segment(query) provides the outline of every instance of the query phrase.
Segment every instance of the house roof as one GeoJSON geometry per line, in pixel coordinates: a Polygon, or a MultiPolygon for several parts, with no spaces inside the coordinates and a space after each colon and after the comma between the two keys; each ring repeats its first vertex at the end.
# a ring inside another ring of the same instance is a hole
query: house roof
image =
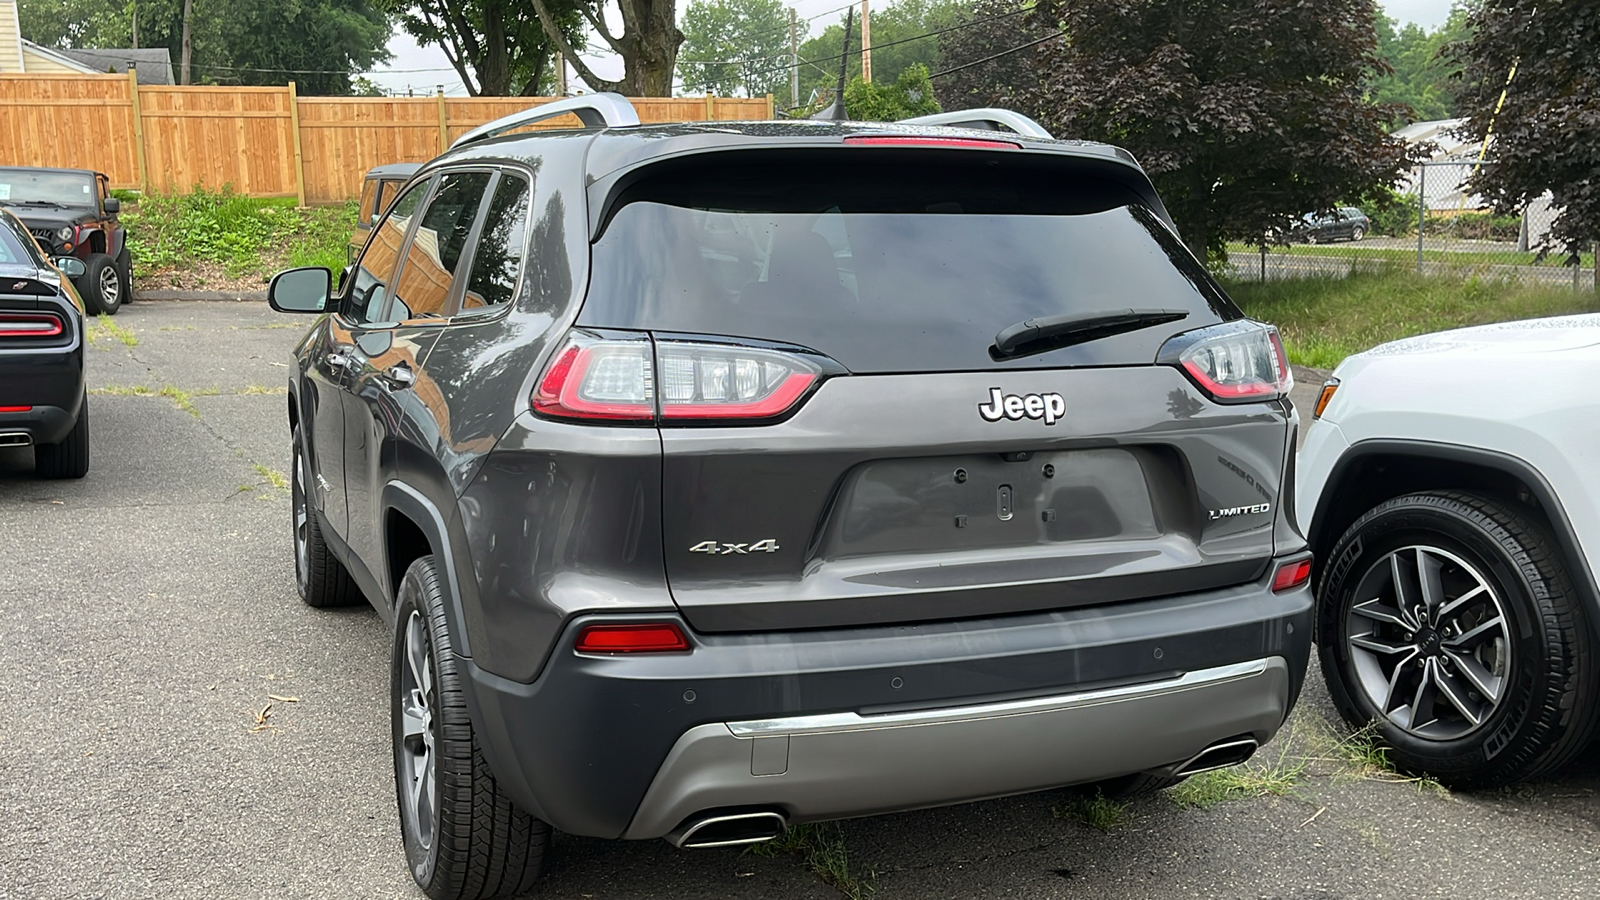
{"type": "Polygon", "coordinates": [[[1455,133],[1467,123],[1462,117],[1413,123],[1397,130],[1392,134],[1411,144],[1430,142],[1434,144],[1436,149],[1432,158],[1436,160],[1453,159],[1465,153],[1476,154],[1479,148],[1477,143],[1455,133]]]}
{"type": "Polygon", "coordinates": [[[52,51],[102,73],[114,68],[116,72],[125,73],[131,63],[136,67],[138,84],[153,85],[171,85],[175,83],[169,51],[165,48],[143,48],[139,49],[72,49],[52,51]]]}

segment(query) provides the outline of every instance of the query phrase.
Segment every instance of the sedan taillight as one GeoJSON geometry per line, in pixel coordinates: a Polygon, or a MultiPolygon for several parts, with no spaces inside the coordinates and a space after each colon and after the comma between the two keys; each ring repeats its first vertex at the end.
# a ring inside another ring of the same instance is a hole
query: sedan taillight
{"type": "Polygon", "coordinates": [[[64,324],[60,318],[50,313],[21,313],[5,312],[0,314],[0,338],[49,338],[61,335],[64,330],[64,324]]]}
{"type": "Polygon", "coordinates": [[[550,418],[624,424],[660,420],[666,423],[722,422],[730,424],[752,424],[773,419],[794,409],[824,374],[822,363],[805,355],[771,348],[681,340],[606,336],[575,330],[543,374],[530,404],[535,412],[550,418]]]}

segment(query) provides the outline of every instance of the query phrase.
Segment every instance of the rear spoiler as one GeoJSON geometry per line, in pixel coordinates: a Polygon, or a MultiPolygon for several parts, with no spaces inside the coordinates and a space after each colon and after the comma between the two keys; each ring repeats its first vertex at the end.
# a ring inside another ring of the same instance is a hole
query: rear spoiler
{"type": "Polygon", "coordinates": [[[1053,139],[1052,135],[1035,120],[1011,110],[1000,108],[981,108],[969,110],[946,112],[898,120],[897,124],[958,127],[992,131],[1009,132],[1032,138],[1053,139]]]}

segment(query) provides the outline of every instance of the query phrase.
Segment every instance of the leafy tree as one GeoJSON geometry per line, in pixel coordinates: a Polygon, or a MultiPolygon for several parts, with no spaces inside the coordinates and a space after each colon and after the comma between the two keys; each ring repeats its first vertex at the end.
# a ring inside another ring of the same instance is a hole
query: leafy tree
{"type": "Polygon", "coordinates": [[[563,30],[557,0],[532,0],[533,7],[551,42],[576,69],[580,77],[594,90],[618,92],[628,96],[670,96],[677,54],[685,37],[675,24],[676,0],[618,0],[622,31],[613,33],[605,17],[606,0],[573,0],[584,21],[623,62],[624,74],[620,80],[600,79],[577,53],[576,46],[563,30]]]}
{"type": "Polygon", "coordinates": [[[1149,0],[1045,0],[1038,13],[1071,37],[1049,40],[1035,56],[1035,85],[1019,92],[1027,108],[1058,136],[1110,142],[1130,150],[1151,176],[1189,247],[1201,258],[1220,256],[1228,238],[1257,242],[1301,212],[1331,208],[1341,197],[1361,196],[1377,186],[1394,183],[1414,152],[1387,133],[1386,125],[1400,110],[1366,100],[1366,84],[1385,67],[1376,53],[1374,0],[1321,0],[1317,3],[1250,0],[1190,0],[1184,3],[1156,3],[1149,0]]]}
{"type": "MultiPolygon", "coordinates": [[[[249,4],[223,4],[218,0],[191,0],[190,37],[194,83],[273,85],[295,80],[301,94],[350,94],[353,76],[391,58],[385,47],[390,33],[388,16],[370,0],[257,0],[249,4]]],[[[106,4],[97,0],[23,0],[18,12],[24,35],[42,45],[66,48],[124,48],[132,46],[132,3],[106,4]]],[[[177,70],[181,62],[184,0],[138,0],[139,43],[143,47],[165,47],[177,70]]]]}
{"type": "Polygon", "coordinates": [[[687,8],[683,24],[685,39],[678,58],[678,70],[686,92],[731,96],[740,92],[751,97],[782,93],[788,83],[789,27],[786,9],[780,0],[693,0],[687,8]]]}
{"type": "Polygon", "coordinates": [[[955,23],[959,28],[939,37],[938,71],[949,71],[934,82],[938,97],[945,108],[955,110],[1009,105],[1018,91],[1028,86],[1034,77],[1031,62],[1039,47],[1026,45],[1052,34],[1054,30],[1043,17],[1027,15],[1032,8],[1032,0],[978,0],[955,23]]]}
{"type": "Polygon", "coordinates": [[[1412,112],[1393,124],[1449,118],[1456,114],[1456,82],[1460,68],[1459,63],[1440,55],[1444,47],[1469,36],[1466,9],[1458,5],[1452,11],[1446,23],[1431,32],[1412,22],[1401,27],[1397,21],[1386,16],[1379,16],[1377,21],[1378,53],[1393,70],[1374,78],[1370,98],[1379,103],[1405,104],[1412,112]]]}
{"type": "Polygon", "coordinates": [[[891,121],[940,112],[940,107],[933,90],[926,67],[920,64],[914,64],[901,72],[893,83],[878,81],[869,84],[858,77],[847,86],[845,93],[847,115],[850,119],[860,121],[891,121]]]}
{"type": "Polygon", "coordinates": [[[1575,255],[1600,235],[1600,119],[1600,5],[1589,0],[1553,0],[1536,4],[1507,0],[1484,0],[1471,11],[1472,39],[1452,49],[1451,58],[1463,66],[1460,103],[1468,118],[1464,133],[1480,143],[1492,132],[1493,145],[1486,164],[1477,171],[1469,183],[1502,214],[1513,214],[1548,190],[1560,211],[1552,224],[1551,240],[1575,255]]]}
{"type": "MultiPolygon", "coordinates": [[[[542,20],[521,0],[390,0],[401,26],[421,43],[438,45],[463,81],[469,93],[475,96],[531,96],[545,93],[552,76],[555,48],[542,20]]],[[[582,47],[581,18],[577,10],[578,0],[550,0],[547,6],[555,17],[555,28],[571,47],[582,47]]]]}
{"type": "MultiPolygon", "coordinates": [[[[874,8],[870,17],[871,55],[874,82],[895,83],[904,71],[919,64],[929,71],[935,71],[939,60],[939,35],[921,37],[956,24],[970,5],[971,0],[896,0],[880,9],[874,8]]],[[[835,88],[843,36],[843,24],[827,26],[821,34],[804,42],[800,48],[800,94],[802,101],[814,92],[831,93],[835,88]]],[[[852,36],[852,52],[847,62],[849,79],[861,76],[859,26],[852,36]]]]}

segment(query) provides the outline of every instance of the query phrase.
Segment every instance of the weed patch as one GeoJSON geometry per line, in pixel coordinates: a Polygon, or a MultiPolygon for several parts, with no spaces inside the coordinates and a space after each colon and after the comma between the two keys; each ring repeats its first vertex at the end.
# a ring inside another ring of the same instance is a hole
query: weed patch
{"type": "Polygon", "coordinates": [[[1289,796],[1305,774],[1308,761],[1302,757],[1290,757],[1289,750],[1294,741],[1293,730],[1281,738],[1281,747],[1275,760],[1268,761],[1252,760],[1237,766],[1207,772],[1192,776],[1169,791],[1168,796],[1181,807],[1205,809],[1223,802],[1261,796],[1289,796]]]}
{"type": "Polygon", "coordinates": [[[202,262],[220,264],[230,277],[265,276],[280,268],[319,264],[336,270],[345,264],[345,246],[354,227],[357,207],[353,202],[334,207],[296,208],[293,200],[252,198],[226,188],[216,191],[199,189],[187,194],[147,194],[123,214],[135,263],[135,275],[140,278],[202,262]]]}
{"type": "Polygon", "coordinates": [[[284,474],[262,464],[253,464],[254,470],[263,477],[265,481],[273,487],[282,490],[289,490],[289,481],[284,474]]]}
{"type": "Polygon", "coordinates": [[[1575,292],[1565,286],[1543,286],[1442,276],[1427,276],[1397,269],[1378,272],[1358,272],[1342,277],[1315,277],[1262,282],[1228,281],[1228,292],[1250,316],[1279,326],[1291,363],[1332,369],[1349,356],[1386,342],[1420,334],[1490,323],[1598,311],[1600,301],[1593,292],[1575,292]]]}
{"type": "Polygon", "coordinates": [[[753,855],[771,857],[788,854],[799,854],[811,871],[850,900],[864,900],[872,895],[873,889],[869,881],[851,872],[842,829],[837,823],[793,825],[775,840],[751,846],[747,851],[753,855]]]}
{"type": "Polygon", "coordinates": [[[1125,823],[1128,818],[1128,808],[1126,804],[1105,797],[1097,790],[1092,796],[1082,795],[1074,797],[1067,803],[1052,809],[1052,813],[1058,818],[1071,818],[1099,831],[1109,831],[1125,823]]]}
{"type": "Polygon", "coordinates": [[[102,313],[93,321],[89,323],[86,329],[86,335],[91,345],[105,339],[116,339],[129,348],[137,346],[139,342],[137,336],[130,330],[117,325],[110,317],[102,313]]]}
{"type": "Polygon", "coordinates": [[[1340,774],[1345,776],[1396,783],[1414,784],[1419,791],[1448,796],[1450,791],[1436,779],[1425,776],[1410,776],[1398,771],[1389,756],[1388,748],[1382,744],[1375,722],[1342,737],[1329,737],[1324,740],[1326,757],[1340,766],[1340,774]]]}

